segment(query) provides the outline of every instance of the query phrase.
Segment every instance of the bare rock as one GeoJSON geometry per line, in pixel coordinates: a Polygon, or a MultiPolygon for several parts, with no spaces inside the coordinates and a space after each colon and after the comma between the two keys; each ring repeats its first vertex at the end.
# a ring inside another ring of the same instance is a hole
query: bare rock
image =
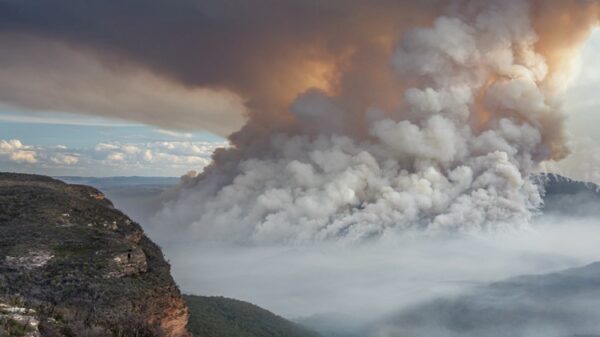
{"type": "MultiPolygon", "coordinates": [[[[4,303],[0,302],[0,321],[3,322],[22,326],[26,331],[24,337],[40,337],[39,326],[40,322],[36,311],[32,309],[21,307],[11,306],[4,303]]],[[[0,325],[0,336],[3,336],[4,331],[0,325]]]]}
{"type": "Polygon", "coordinates": [[[147,272],[148,268],[146,257],[142,249],[138,247],[136,247],[124,253],[118,254],[112,259],[114,267],[114,270],[110,271],[107,275],[108,278],[117,278],[136,275],[147,272]]]}
{"type": "Polygon", "coordinates": [[[41,267],[47,264],[55,256],[49,252],[45,251],[32,251],[20,256],[6,256],[5,261],[8,266],[15,269],[22,269],[29,270],[41,267]]]}

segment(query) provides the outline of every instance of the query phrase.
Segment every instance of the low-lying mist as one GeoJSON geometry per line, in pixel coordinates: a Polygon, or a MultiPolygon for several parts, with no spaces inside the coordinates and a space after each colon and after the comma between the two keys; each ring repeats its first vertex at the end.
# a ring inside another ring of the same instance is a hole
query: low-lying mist
{"type": "Polygon", "coordinates": [[[281,246],[247,246],[183,243],[165,248],[173,266],[174,275],[183,289],[188,292],[215,295],[224,295],[247,300],[289,317],[302,317],[322,313],[344,313],[365,321],[375,319],[389,312],[430,298],[459,292],[473,286],[522,274],[545,273],[592,262],[600,256],[600,246],[596,245],[600,229],[591,219],[572,219],[558,217],[541,220],[532,231],[515,233],[471,235],[449,235],[418,233],[407,233],[401,237],[384,239],[360,244],[322,243],[289,247],[281,246]]]}

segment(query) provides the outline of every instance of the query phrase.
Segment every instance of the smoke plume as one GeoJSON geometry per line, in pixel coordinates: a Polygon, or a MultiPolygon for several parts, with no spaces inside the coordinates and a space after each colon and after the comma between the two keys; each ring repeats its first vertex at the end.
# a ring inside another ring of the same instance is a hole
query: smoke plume
{"type": "Polygon", "coordinates": [[[567,154],[560,97],[569,74],[568,62],[598,16],[597,3],[581,1],[452,1],[436,3],[438,10],[421,13],[427,23],[404,29],[400,39],[388,53],[389,60],[381,64],[365,66],[361,61],[367,51],[349,55],[350,63],[338,68],[336,80],[323,87],[310,89],[299,95],[289,107],[277,113],[254,111],[248,124],[231,138],[234,147],[215,153],[213,165],[197,176],[185,178],[177,196],[157,215],[156,220],[177,219],[205,237],[249,242],[302,242],[343,238],[352,241],[384,236],[414,228],[436,231],[512,230],[524,227],[541,203],[540,190],[529,177],[541,161],[563,158],[567,154]],[[357,85],[364,77],[367,85],[357,85]]]}
{"type": "Polygon", "coordinates": [[[128,119],[171,129],[206,130],[225,135],[247,119],[245,126],[230,136],[232,147],[216,152],[213,165],[197,176],[188,176],[154,220],[188,226],[203,236],[237,241],[296,242],[343,238],[354,240],[388,235],[409,228],[447,231],[511,230],[524,227],[541,203],[540,192],[528,177],[542,161],[563,159],[567,154],[560,97],[569,81],[574,57],[598,18],[599,2],[580,0],[519,0],[333,1],[259,0],[154,1],[124,0],[120,2],[59,0],[52,2],[0,0],[0,42],[9,47],[0,56],[0,103],[38,110],[59,110],[128,119]]]}
{"type": "Polygon", "coordinates": [[[265,133],[294,124],[292,116],[284,112],[295,97],[309,88],[332,89],[343,75],[345,90],[351,91],[358,111],[374,96],[390,98],[392,80],[388,71],[384,70],[391,47],[400,32],[418,23],[426,23],[439,0],[411,1],[381,0],[366,2],[359,0],[306,1],[288,0],[203,0],[160,0],[156,1],[126,0],[116,2],[64,0],[48,2],[0,0],[0,43],[7,48],[0,53],[0,102],[35,110],[53,110],[102,115],[137,121],[171,129],[205,130],[224,135],[237,131],[246,114],[252,115],[251,129],[265,133]],[[240,101],[246,103],[250,111],[238,107],[240,101]],[[38,95],[23,95],[33,91],[38,95]]]}

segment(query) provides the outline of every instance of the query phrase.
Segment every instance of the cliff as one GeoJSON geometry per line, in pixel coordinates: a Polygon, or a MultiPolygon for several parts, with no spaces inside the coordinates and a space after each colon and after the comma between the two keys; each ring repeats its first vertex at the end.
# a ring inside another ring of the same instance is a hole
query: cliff
{"type": "Polygon", "coordinates": [[[0,308],[0,336],[9,329],[20,329],[14,318],[26,311],[34,322],[22,330],[23,336],[138,336],[187,337],[188,308],[170,274],[170,266],[165,260],[159,247],[146,237],[141,227],[113,206],[100,191],[87,186],[71,185],[46,177],[31,175],[0,173],[0,308]]]}

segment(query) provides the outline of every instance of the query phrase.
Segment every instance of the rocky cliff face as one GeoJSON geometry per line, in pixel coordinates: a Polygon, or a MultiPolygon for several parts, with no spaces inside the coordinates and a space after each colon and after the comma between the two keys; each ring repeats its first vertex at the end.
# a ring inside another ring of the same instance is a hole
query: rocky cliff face
{"type": "Polygon", "coordinates": [[[31,175],[0,173],[0,304],[18,301],[25,307],[36,311],[41,336],[156,336],[179,337],[190,336],[187,331],[188,311],[179,291],[170,274],[170,267],[157,246],[145,236],[140,226],[118,210],[97,190],[87,186],[69,185],[50,178],[31,175]]]}

